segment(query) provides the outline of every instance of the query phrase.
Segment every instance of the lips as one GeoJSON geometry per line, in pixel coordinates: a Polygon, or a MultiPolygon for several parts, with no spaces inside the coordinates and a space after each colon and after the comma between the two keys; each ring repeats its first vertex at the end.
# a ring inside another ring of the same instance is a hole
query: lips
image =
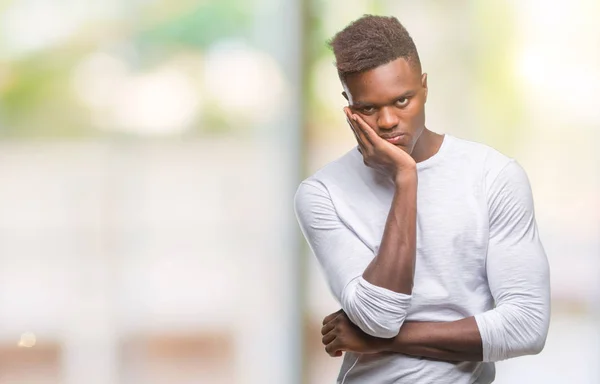
{"type": "Polygon", "coordinates": [[[384,136],[381,137],[392,144],[398,144],[402,142],[406,136],[405,134],[401,133],[397,134],[384,136]]]}

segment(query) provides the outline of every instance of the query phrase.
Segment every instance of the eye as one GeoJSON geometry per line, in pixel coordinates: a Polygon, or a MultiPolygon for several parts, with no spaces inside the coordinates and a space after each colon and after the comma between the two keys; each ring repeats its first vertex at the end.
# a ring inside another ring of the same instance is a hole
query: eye
{"type": "Polygon", "coordinates": [[[368,107],[364,107],[360,108],[360,112],[363,114],[368,115],[373,114],[375,112],[375,108],[370,106],[366,106],[368,107]]]}
{"type": "Polygon", "coordinates": [[[409,101],[410,100],[406,97],[401,97],[403,98],[399,98],[396,102],[396,105],[400,107],[404,107],[408,105],[409,101]]]}

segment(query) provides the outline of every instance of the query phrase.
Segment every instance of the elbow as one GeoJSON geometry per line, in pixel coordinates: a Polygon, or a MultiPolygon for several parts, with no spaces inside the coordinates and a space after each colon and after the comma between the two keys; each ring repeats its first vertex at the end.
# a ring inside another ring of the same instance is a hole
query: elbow
{"type": "Polygon", "coordinates": [[[380,338],[393,338],[397,336],[406,318],[407,312],[410,306],[410,302],[411,296],[387,290],[383,288],[375,286],[367,282],[363,279],[359,278],[350,283],[345,289],[342,300],[342,305],[350,320],[364,332],[369,335],[380,338]]]}
{"type": "Polygon", "coordinates": [[[367,319],[367,321],[358,322],[362,324],[359,326],[364,332],[374,337],[387,339],[394,338],[398,335],[404,321],[404,318],[398,319],[390,319],[383,316],[378,318],[367,319]]]}
{"type": "Polygon", "coordinates": [[[365,333],[373,337],[390,339],[397,336],[403,324],[406,317],[406,313],[401,311],[392,311],[381,308],[365,308],[360,301],[350,301],[344,307],[349,319],[365,333]]]}
{"type": "Polygon", "coordinates": [[[522,316],[527,319],[522,322],[529,325],[526,329],[525,333],[527,336],[524,350],[522,354],[525,355],[537,355],[544,349],[549,329],[550,315],[549,310],[549,306],[542,306],[536,309],[531,309],[522,316]]]}
{"type": "Polygon", "coordinates": [[[536,355],[540,353],[541,353],[545,346],[546,339],[544,338],[543,340],[537,341],[532,345],[531,354],[532,355],[536,355]]]}
{"type": "Polygon", "coordinates": [[[515,345],[511,348],[507,348],[507,355],[497,360],[503,360],[507,358],[512,358],[531,355],[536,355],[542,352],[544,348],[546,340],[546,336],[541,334],[539,335],[530,335],[529,337],[521,339],[520,341],[515,343],[515,345]]]}
{"type": "Polygon", "coordinates": [[[549,328],[549,311],[544,308],[525,308],[513,305],[504,305],[476,317],[484,345],[484,362],[495,362],[522,356],[539,354],[544,348],[549,328]]]}
{"type": "Polygon", "coordinates": [[[371,336],[379,338],[388,339],[395,338],[398,334],[400,330],[402,324],[400,322],[397,326],[395,325],[391,325],[387,327],[372,332],[371,336]]]}
{"type": "Polygon", "coordinates": [[[536,355],[542,352],[545,346],[547,335],[547,327],[543,330],[544,326],[539,326],[543,329],[537,329],[533,332],[535,335],[531,337],[524,350],[522,355],[536,355]]]}

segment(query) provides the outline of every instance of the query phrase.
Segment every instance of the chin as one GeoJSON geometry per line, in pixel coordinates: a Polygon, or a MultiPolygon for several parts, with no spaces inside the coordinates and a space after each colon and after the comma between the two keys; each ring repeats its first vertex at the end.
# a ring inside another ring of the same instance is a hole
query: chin
{"type": "Polygon", "coordinates": [[[411,155],[414,149],[414,146],[408,147],[404,145],[398,144],[397,143],[396,147],[404,151],[410,155],[411,155]]]}

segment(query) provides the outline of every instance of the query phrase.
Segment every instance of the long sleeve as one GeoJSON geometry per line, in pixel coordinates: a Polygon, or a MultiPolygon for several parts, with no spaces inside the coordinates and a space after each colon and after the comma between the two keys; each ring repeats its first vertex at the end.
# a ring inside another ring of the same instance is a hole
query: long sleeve
{"type": "Polygon", "coordinates": [[[295,212],[302,231],[322,269],[332,292],[350,319],[366,333],[376,337],[389,338],[397,335],[410,305],[411,296],[373,285],[362,278],[362,274],[375,255],[341,220],[325,187],[317,182],[305,181],[299,187],[295,197],[295,212]]]}
{"type": "Polygon", "coordinates": [[[483,361],[492,362],[525,355],[536,354],[543,349],[548,331],[550,318],[550,297],[549,268],[545,252],[539,239],[534,213],[533,201],[529,181],[524,171],[515,161],[511,161],[502,170],[491,184],[487,193],[489,220],[489,241],[486,264],[488,283],[496,305],[494,309],[475,316],[483,344],[483,361]]]}

